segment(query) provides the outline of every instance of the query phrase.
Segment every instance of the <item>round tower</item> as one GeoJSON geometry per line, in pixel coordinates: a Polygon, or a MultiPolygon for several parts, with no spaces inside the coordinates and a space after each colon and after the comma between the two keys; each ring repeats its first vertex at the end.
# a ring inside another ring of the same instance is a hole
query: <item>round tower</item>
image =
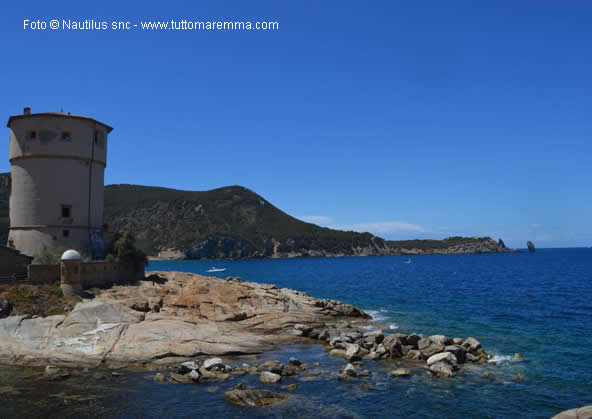
{"type": "Polygon", "coordinates": [[[11,193],[9,204],[10,227],[8,245],[32,257],[42,251],[43,247],[54,248],[58,246],[77,249],[93,258],[100,258],[104,256],[103,229],[104,180],[107,152],[107,135],[112,131],[111,127],[92,118],[64,113],[31,113],[30,108],[25,108],[23,114],[11,116],[7,123],[10,133],[11,193]]]}

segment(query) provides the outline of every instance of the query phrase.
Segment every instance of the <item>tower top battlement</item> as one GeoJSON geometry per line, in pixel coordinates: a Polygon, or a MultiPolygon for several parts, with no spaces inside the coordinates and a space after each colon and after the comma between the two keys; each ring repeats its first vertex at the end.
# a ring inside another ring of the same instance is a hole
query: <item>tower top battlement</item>
{"type": "Polygon", "coordinates": [[[53,112],[35,113],[31,113],[31,107],[25,107],[22,114],[12,115],[9,118],[6,126],[10,128],[12,123],[15,121],[31,117],[58,117],[77,119],[85,120],[93,122],[104,127],[109,134],[114,128],[93,118],[85,116],[62,112],[53,112]]]}

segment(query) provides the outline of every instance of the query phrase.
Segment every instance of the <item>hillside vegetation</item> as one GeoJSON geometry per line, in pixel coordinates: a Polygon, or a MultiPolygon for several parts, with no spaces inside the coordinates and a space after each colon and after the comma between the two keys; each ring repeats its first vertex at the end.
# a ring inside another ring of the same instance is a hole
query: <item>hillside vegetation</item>
{"type": "Polygon", "coordinates": [[[198,257],[256,257],[288,255],[294,252],[301,254],[360,254],[366,252],[378,253],[380,247],[386,251],[385,241],[370,234],[332,230],[301,221],[283,212],[249,189],[239,186],[232,186],[201,192],[183,191],[164,188],[129,185],[110,185],[105,188],[105,220],[110,231],[130,231],[136,236],[138,246],[149,254],[154,254],[161,250],[170,249],[193,252],[198,257]]]}
{"type": "MultiPolygon", "coordinates": [[[[112,238],[115,233],[129,232],[136,238],[136,245],[148,255],[181,258],[218,258],[377,255],[435,253],[471,253],[508,251],[502,242],[498,243],[487,237],[477,238],[452,237],[444,240],[424,240],[386,241],[369,233],[334,230],[301,221],[285,213],[251,190],[240,186],[230,186],[207,191],[185,191],[166,188],[123,184],[106,186],[104,220],[107,226],[106,239],[112,238]]],[[[9,191],[4,185],[7,174],[1,174],[0,179],[0,219],[8,216],[8,203],[9,191]]],[[[7,235],[7,225],[2,227],[0,234],[7,235]]]]}

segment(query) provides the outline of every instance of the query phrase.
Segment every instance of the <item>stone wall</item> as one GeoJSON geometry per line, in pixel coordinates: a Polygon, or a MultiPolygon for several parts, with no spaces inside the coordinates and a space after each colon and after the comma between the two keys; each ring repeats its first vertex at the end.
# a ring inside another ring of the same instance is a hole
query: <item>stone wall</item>
{"type": "Polygon", "coordinates": [[[32,258],[22,254],[14,249],[9,247],[0,245],[0,281],[22,280],[27,278],[27,267],[31,262],[32,258]]]}
{"type": "Polygon", "coordinates": [[[94,261],[90,262],[85,262],[81,263],[81,273],[80,278],[83,290],[94,287],[100,287],[113,285],[115,283],[127,282],[143,278],[144,276],[144,269],[140,272],[135,272],[130,268],[115,262],[94,261]]]}
{"type": "Polygon", "coordinates": [[[35,283],[54,283],[60,281],[60,265],[52,265],[30,264],[28,267],[28,281],[35,283]]]}
{"type": "MultiPolygon", "coordinates": [[[[83,289],[109,286],[118,283],[133,281],[144,277],[144,272],[143,268],[140,272],[135,272],[131,269],[118,263],[101,261],[94,261],[90,262],[84,262],[80,263],[80,281],[83,289]]],[[[54,283],[61,281],[61,272],[60,265],[32,265],[28,266],[28,281],[36,283],[54,283]]]]}

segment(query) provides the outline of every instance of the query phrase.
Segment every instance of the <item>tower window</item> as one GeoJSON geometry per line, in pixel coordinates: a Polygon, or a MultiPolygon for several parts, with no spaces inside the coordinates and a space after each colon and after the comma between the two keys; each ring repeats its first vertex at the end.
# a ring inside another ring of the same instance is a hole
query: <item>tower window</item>
{"type": "Polygon", "coordinates": [[[69,205],[62,205],[61,208],[61,217],[64,218],[70,218],[71,216],[71,206],[69,205]]]}
{"type": "Polygon", "coordinates": [[[99,130],[98,130],[96,131],[95,132],[95,136],[94,141],[96,146],[102,148],[104,147],[105,139],[105,135],[103,131],[99,130]]]}
{"type": "Polygon", "coordinates": [[[68,238],[70,233],[70,231],[66,229],[65,228],[62,232],[62,234],[64,238],[68,238]]]}
{"type": "Polygon", "coordinates": [[[62,141],[71,142],[72,140],[72,133],[68,131],[63,131],[61,134],[61,139],[62,141]]]}
{"type": "Polygon", "coordinates": [[[26,138],[29,140],[35,140],[37,137],[37,132],[34,130],[30,130],[26,132],[26,138]]]}

